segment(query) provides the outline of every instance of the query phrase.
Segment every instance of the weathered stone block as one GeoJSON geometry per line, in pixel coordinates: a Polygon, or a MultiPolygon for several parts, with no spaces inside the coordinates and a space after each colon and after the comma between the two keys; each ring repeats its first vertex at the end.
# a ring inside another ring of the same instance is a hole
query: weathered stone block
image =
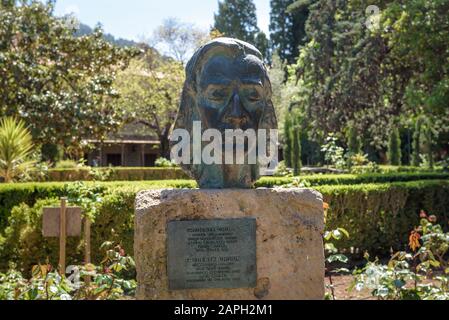
{"type": "Polygon", "coordinates": [[[324,217],[322,196],[317,192],[307,189],[268,189],[246,190],[229,189],[227,190],[154,190],[139,192],[136,201],[135,232],[135,254],[138,285],[137,298],[153,300],[164,299],[179,299],[194,300],[198,299],[241,300],[261,299],[284,300],[324,299],[324,254],[322,237],[324,229],[324,217]],[[197,220],[232,219],[253,218],[257,221],[256,240],[257,272],[257,284],[256,288],[219,289],[169,290],[167,258],[167,224],[172,221],[197,220]]]}

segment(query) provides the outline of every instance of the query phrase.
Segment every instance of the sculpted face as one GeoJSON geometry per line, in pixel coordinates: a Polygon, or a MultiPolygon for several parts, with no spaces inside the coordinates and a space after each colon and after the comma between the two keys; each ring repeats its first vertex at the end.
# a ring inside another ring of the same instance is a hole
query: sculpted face
{"type": "MultiPolygon", "coordinates": [[[[187,163],[183,162],[182,166],[198,183],[201,188],[250,188],[259,176],[260,162],[247,161],[251,156],[247,150],[260,150],[259,142],[267,139],[258,139],[257,133],[278,128],[274,109],[271,99],[271,86],[266,68],[262,60],[262,55],[256,48],[249,44],[236,39],[224,38],[219,38],[213,40],[197,50],[187,65],[186,70],[186,80],[183,91],[180,108],[174,128],[174,132],[180,130],[187,133],[194,139],[197,135],[196,124],[201,123],[201,135],[210,129],[216,129],[218,140],[227,134],[231,130],[243,132],[253,132],[258,144],[244,142],[245,161],[232,163],[225,162],[215,163],[197,163],[194,158],[207,149],[209,141],[199,141],[200,148],[193,146],[188,148],[191,161],[187,163]]],[[[222,149],[231,148],[233,143],[226,139],[221,139],[222,149]]],[[[231,153],[238,154],[236,149],[231,149],[231,153]]],[[[217,157],[222,160],[223,154],[217,157]]]]}
{"type": "Polygon", "coordinates": [[[198,94],[197,99],[198,108],[204,128],[208,129],[212,128],[220,130],[222,132],[227,129],[240,129],[244,130],[251,129],[257,130],[266,104],[266,96],[264,88],[264,68],[262,62],[256,57],[252,55],[243,55],[235,58],[225,54],[221,54],[210,58],[204,66],[199,78],[197,90],[198,94]]]}

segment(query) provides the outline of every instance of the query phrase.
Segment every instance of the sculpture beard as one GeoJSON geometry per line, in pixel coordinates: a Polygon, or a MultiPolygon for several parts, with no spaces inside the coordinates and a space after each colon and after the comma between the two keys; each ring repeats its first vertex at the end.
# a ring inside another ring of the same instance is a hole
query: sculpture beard
{"type": "MultiPolygon", "coordinates": [[[[187,65],[187,79],[184,87],[180,109],[175,125],[175,129],[186,129],[192,138],[192,127],[194,121],[200,121],[202,125],[202,131],[209,129],[216,129],[222,133],[223,148],[225,148],[225,131],[229,129],[246,131],[252,128],[256,133],[261,129],[277,129],[277,123],[274,109],[271,99],[271,85],[260,52],[252,46],[238,40],[226,38],[220,38],[212,41],[198,50],[187,65]]],[[[196,165],[191,162],[182,166],[198,183],[201,188],[250,188],[259,177],[259,164],[249,164],[247,158],[249,150],[245,148],[245,164],[225,164],[224,154],[221,164],[204,164],[196,165]]],[[[203,142],[201,151],[205,146],[211,142],[203,142]]],[[[268,144],[266,150],[270,150],[268,144]]]]}

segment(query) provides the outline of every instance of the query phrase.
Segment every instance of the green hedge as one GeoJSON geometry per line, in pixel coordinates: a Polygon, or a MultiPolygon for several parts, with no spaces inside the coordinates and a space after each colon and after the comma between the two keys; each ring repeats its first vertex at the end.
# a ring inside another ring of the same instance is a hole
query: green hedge
{"type": "MultiPolygon", "coordinates": [[[[97,171],[107,175],[107,181],[128,181],[151,180],[164,180],[185,179],[189,179],[188,175],[179,168],[149,168],[145,167],[139,168],[140,167],[133,168],[116,167],[112,168],[98,168],[97,171]]],[[[44,179],[49,182],[59,182],[82,181],[92,181],[94,176],[91,168],[80,168],[78,169],[50,169],[44,179]]]]}
{"type": "MultiPolygon", "coordinates": [[[[375,183],[400,182],[404,182],[424,180],[438,180],[449,179],[449,173],[437,172],[426,172],[422,173],[395,173],[383,174],[379,173],[373,174],[363,174],[359,175],[351,174],[331,174],[319,175],[303,176],[299,177],[300,181],[304,181],[309,182],[311,186],[336,185],[351,185],[375,183]]],[[[297,178],[289,177],[263,177],[256,183],[256,187],[270,187],[281,186],[292,183],[297,178]]]]}
{"type": "MultiPolygon", "coordinates": [[[[408,181],[434,179],[449,179],[449,172],[435,171],[419,171],[423,169],[412,167],[386,167],[385,172],[374,174],[364,174],[360,175],[352,174],[342,174],[308,175],[300,178],[309,181],[314,185],[369,183],[408,181]]],[[[144,181],[165,180],[190,179],[188,175],[180,168],[131,168],[116,167],[112,168],[99,168],[95,170],[104,173],[107,181],[144,181]]],[[[50,169],[44,179],[49,182],[91,181],[94,177],[92,169],[86,168],[81,168],[77,169],[50,169]]],[[[290,183],[294,178],[274,178],[270,177],[261,179],[258,186],[270,186],[281,185],[290,183]]]]}
{"type": "MultiPolygon", "coordinates": [[[[387,184],[368,184],[345,186],[319,186],[315,188],[323,194],[325,200],[330,206],[327,218],[327,228],[343,227],[349,231],[351,238],[341,243],[343,247],[353,248],[360,253],[366,250],[374,254],[387,254],[391,249],[404,249],[407,245],[408,234],[419,221],[419,213],[421,209],[437,216],[442,224],[447,227],[449,219],[449,180],[428,180],[426,181],[402,182],[387,184]]],[[[31,264],[44,261],[48,256],[53,264],[57,262],[57,239],[44,239],[41,234],[41,209],[48,201],[41,202],[39,198],[58,197],[64,194],[64,184],[51,183],[38,185],[17,185],[9,186],[5,194],[5,187],[0,188],[0,194],[4,200],[6,194],[10,195],[9,206],[13,204],[13,197],[20,203],[24,198],[26,203],[14,208],[8,215],[8,227],[0,232],[4,236],[0,241],[0,269],[7,268],[7,261],[15,261],[20,268],[28,269],[31,264]]],[[[133,251],[133,224],[134,202],[137,191],[145,189],[167,187],[191,188],[196,186],[192,181],[163,181],[162,182],[102,183],[104,194],[102,203],[92,227],[92,248],[94,261],[98,262],[102,255],[99,249],[101,243],[107,240],[119,241],[129,253],[133,251]]],[[[79,239],[69,239],[69,263],[75,263],[83,257],[79,239]]]]}
{"type": "MultiPolygon", "coordinates": [[[[30,205],[34,205],[38,199],[43,199],[55,197],[60,197],[64,195],[67,183],[61,182],[47,182],[43,183],[29,183],[7,184],[0,184],[0,234],[5,227],[7,220],[13,207],[23,203],[30,205]]],[[[142,186],[142,188],[192,188],[196,187],[196,183],[191,180],[165,180],[161,181],[124,182],[101,182],[97,183],[107,188],[114,189],[120,187],[131,185],[135,188],[142,186]]],[[[93,184],[93,182],[87,182],[87,184],[93,184]]]]}
{"type": "Polygon", "coordinates": [[[391,248],[398,250],[408,249],[408,237],[412,229],[419,225],[419,216],[420,210],[424,210],[430,214],[436,215],[445,229],[449,228],[449,180],[432,180],[427,181],[402,182],[383,184],[374,184],[343,186],[322,186],[315,188],[322,193],[325,201],[330,205],[327,218],[326,225],[329,230],[341,227],[347,229],[351,237],[338,244],[343,247],[355,249],[360,253],[368,251],[373,254],[388,254],[391,248]]]}

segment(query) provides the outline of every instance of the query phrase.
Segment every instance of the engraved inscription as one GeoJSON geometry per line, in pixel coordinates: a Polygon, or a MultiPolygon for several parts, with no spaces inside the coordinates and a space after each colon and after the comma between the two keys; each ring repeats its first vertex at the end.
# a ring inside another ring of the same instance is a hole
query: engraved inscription
{"type": "Polygon", "coordinates": [[[229,288],[254,287],[256,282],[256,253],[255,234],[256,224],[255,219],[228,219],[224,220],[180,221],[168,223],[168,259],[169,285],[171,290],[209,288],[229,288]]]}

